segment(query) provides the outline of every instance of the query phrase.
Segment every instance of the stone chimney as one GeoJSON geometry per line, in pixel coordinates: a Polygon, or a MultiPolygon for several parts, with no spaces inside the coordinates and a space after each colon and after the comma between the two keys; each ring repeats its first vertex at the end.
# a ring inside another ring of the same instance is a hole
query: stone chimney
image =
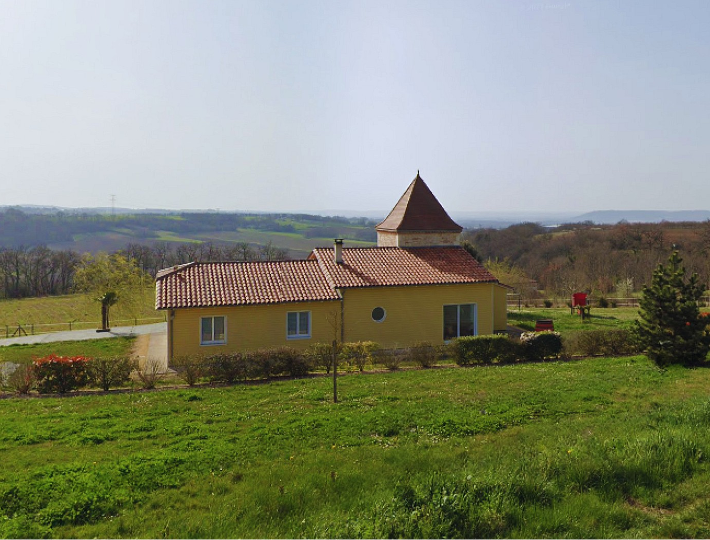
{"type": "Polygon", "coordinates": [[[343,248],[343,239],[334,239],[334,257],[335,263],[339,264],[343,264],[343,256],[342,252],[343,248]]]}

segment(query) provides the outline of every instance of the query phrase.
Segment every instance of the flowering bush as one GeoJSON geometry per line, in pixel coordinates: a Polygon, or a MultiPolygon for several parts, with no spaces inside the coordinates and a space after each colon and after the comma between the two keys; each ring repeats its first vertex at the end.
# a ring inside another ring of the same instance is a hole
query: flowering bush
{"type": "Polygon", "coordinates": [[[52,355],[37,359],[33,363],[33,369],[35,373],[37,381],[37,388],[40,393],[65,393],[87,385],[89,379],[87,369],[88,358],[81,356],[70,357],[60,356],[52,354],[52,355]]]}

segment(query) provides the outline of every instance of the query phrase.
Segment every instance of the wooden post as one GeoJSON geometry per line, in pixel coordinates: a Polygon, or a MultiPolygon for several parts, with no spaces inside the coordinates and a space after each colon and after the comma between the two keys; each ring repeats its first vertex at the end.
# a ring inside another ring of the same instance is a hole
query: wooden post
{"type": "Polygon", "coordinates": [[[333,339],[332,346],[332,354],[333,376],[333,402],[336,403],[338,402],[337,387],[337,341],[333,339]]]}

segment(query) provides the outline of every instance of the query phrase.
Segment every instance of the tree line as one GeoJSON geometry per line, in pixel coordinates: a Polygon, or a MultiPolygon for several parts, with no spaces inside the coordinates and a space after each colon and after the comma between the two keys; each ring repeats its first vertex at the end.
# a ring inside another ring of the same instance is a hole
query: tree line
{"type": "Polygon", "coordinates": [[[465,231],[462,238],[472,245],[479,257],[501,281],[514,287],[524,296],[535,297],[537,289],[543,289],[546,296],[564,298],[577,291],[585,291],[597,296],[628,297],[649,283],[655,268],[677,250],[684,261],[688,274],[697,273],[701,283],[707,287],[710,277],[710,220],[699,223],[682,223],[634,224],[622,222],[615,225],[568,224],[553,228],[548,228],[532,223],[514,225],[504,229],[482,229],[465,231]]]}
{"type": "MultiPolygon", "coordinates": [[[[45,246],[31,247],[0,248],[0,298],[20,298],[68,294],[75,291],[75,280],[77,272],[86,256],[71,250],[51,250],[45,246]]],[[[153,245],[131,244],[116,252],[154,279],[159,269],[195,261],[200,262],[247,261],[268,261],[285,260],[288,256],[287,250],[276,247],[271,243],[259,247],[245,242],[235,244],[191,243],[179,244],[160,242],[153,245]]]]}
{"type": "MultiPolygon", "coordinates": [[[[655,268],[676,249],[683,259],[688,273],[697,273],[701,283],[706,286],[710,280],[710,221],[700,223],[620,224],[613,225],[571,224],[550,229],[533,223],[524,223],[501,229],[477,229],[464,231],[461,239],[502,282],[512,286],[523,295],[534,297],[541,288],[546,296],[568,298],[573,292],[586,291],[594,295],[628,297],[649,283],[655,268]]],[[[45,246],[0,248],[0,298],[13,298],[66,294],[74,291],[74,275],[83,255],[71,250],[51,250],[45,246]]],[[[246,242],[217,244],[212,242],[192,243],[154,242],[149,245],[136,242],[129,244],[118,252],[153,278],[160,269],[189,262],[256,261],[286,260],[288,252],[271,244],[259,246],[246,242]]]]}

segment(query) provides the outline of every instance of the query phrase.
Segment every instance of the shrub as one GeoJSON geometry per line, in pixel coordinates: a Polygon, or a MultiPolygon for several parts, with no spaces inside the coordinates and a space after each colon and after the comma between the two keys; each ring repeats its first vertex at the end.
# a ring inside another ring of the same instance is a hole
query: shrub
{"type": "Polygon", "coordinates": [[[130,379],[130,375],[135,367],[135,362],[126,357],[116,357],[112,358],[98,358],[92,359],[87,362],[87,370],[89,379],[92,384],[107,391],[113,386],[117,386],[125,383],[130,379]]]}
{"type": "Polygon", "coordinates": [[[172,362],[172,366],[175,370],[178,376],[190,386],[194,386],[203,374],[205,365],[205,358],[200,355],[185,355],[173,358],[172,362]]]}
{"type": "Polygon", "coordinates": [[[551,308],[553,306],[553,302],[551,300],[547,299],[546,298],[543,302],[545,307],[547,308],[551,308]]]}
{"type": "Polygon", "coordinates": [[[324,368],[328,374],[330,373],[333,361],[332,354],[333,356],[333,349],[331,344],[323,343],[316,343],[309,347],[306,353],[312,367],[315,368],[324,368]]]}
{"type": "Polygon", "coordinates": [[[272,350],[270,355],[272,360],[271,369],[271,374],[286,374],[293,377],[308,375],[309,369],[307,358],[305,354],[291,347],[282,347],[272,350]]]}
{"type": "Polygon", "coordinates": [[[28,394],[36,385],[36,376],[34,368],[32,365],[22,365],[16,365],[15,369],[7,376],[6,385],[9,388],[18,394],[28,394]]]}
{"type": "Polygon", "coordinates": [[[598,307],[601,308],[608,308],[609,306],[609,301],[603,296],[598,299],[598,307]]]}
{"type": "Polygon", "coordinates": [[[37,388],[40,393],[66,393],[85,386],[89,380],[87,369],[88,358],[82,356],[68,357],[55,355],[51,355],[37,359],[33,363],[33,367],[37,381],[37,388]]]}
{"type": "Polygon", "coordinates": [[[552,357],[557,358],[562,351],[562,341],[559,333],[551,331],[546,331],[542,332],[526,332],[521,335],[521,344],[523,357],[527,360],[532,361],[540,361],[552,357]]]}
{"type": "Polygon", "coordinates": [[[565,351],[569,354],[577,354],[585,356],[603,355],[612,356],[631,354],[637,352],[637,347],[634,333],[626,329],[611,329],[607,330],[593,330],[577,332],[565,338],[564,343],[565,351]]]}
{"type": "Polygon", "coordinates": [[[452,357],[457,364],[463,366],[477,363],[484,364],[489,364],[495,361],[502,362],[506,362],[515,361],[517,354],[514,342],[504,335],[485,335],[483,336],[467,336],[458,338],[452,341],[449,346],[449,350],[452,357]]]}
{"type": "Polygon", "coordinates": [[[274,358],[273,349],[261,349],[256,351],[251,352],[246,355],[248,359],[248,376],[251,378],[264,378],[268,379],[271,375],[276,373],[274,362],[274,358]]]}
{"type": "Polygon", "coordinates": [[[247,360],[246,356],[237,352],[235,353],[222,353],[210,356],[205,359],[203,364],[206,366],[208,375],[212,382],[222,382],[231,384],[239,380],[244,380],[248,377],[247,360]]]}
{"type": "Polygon", "coordinates": [[[376,362],[385,366],[388,370],[393,371],[398,370],[404,358],[409,352],[405,349],[392,349],[388,350],[376,350],[375,357],[376,362]]]}
{"type": "Polygon", "coordinates": [[[414,345],[409,349],[409,359],[423,368],[429,368],[436,364],[440,352],[438,347],[434,346],[431,342],[425,341],[414,343],[414,345]]]}
{"type": "Polygon", "coordinates": [[[379,349],[379,345],[377,343],[370,341],[365,342],[358,342],[346,343],[342,345],[342,349],[340,354],[343,359],[351,365],[355,366],[362,372],[365,366],[368,362],[373,363],[373,354],[379,349]]]}
{"type": "Polygon", "coordinates": [[[144,361],[142,366],[138,366],[136,373],[144,389],[154,389],[159,381],[165,377],[165,373],[162,362],[160,360],[153,358],[146,358],[144,361]]]}

